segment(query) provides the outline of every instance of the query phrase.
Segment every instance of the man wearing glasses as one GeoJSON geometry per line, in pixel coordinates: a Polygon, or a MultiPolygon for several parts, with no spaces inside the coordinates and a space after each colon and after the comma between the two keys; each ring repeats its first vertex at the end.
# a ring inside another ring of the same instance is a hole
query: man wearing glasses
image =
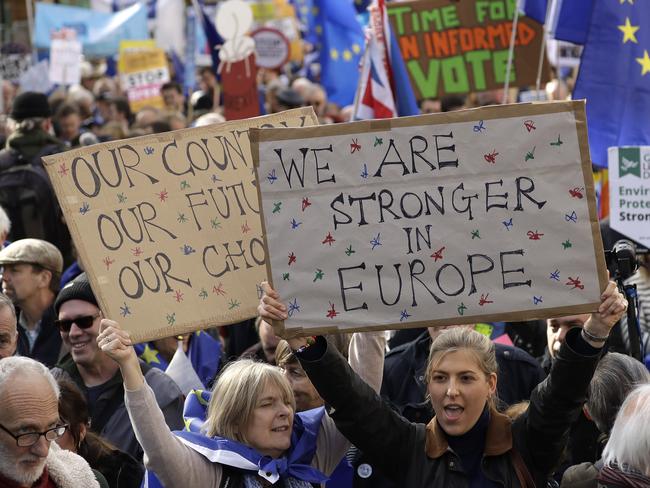
{"type": "MultiPolygon", "coordinates": [[[[54,304],[58,318],[55,322],[64,344],[70,349],[70,356],[61,361],[52,372],[57,377],[62,376],[76,383],[86,397],[91,420],[90,429],[103,437],[119,449],[129,454],[138,460],[142,460],[143,452],[134,434],[124,402],[123,383],[118,364],[103,352],[98,346],[96,340],[102,315],[86,274],[83,273],[62,288],[54,304]]],[[[181,430],[184,426],[182,415],[184,396],[174,381],[160,370],[140,362],[145,379],[154,392],[159,405],[171,430],[181,430]]]]}
{"type": "Polygon", "coordinates": [[[0,360],[0,488],[34,487],[47,488],[99,487],[93,473],[85,460],[72,452],[63,450],[53,441],[62,436],[68,426],[60,424],[58,409],[58,401],[59,391],[57,383],[45,366],[31,359],[22,357],[11,357],[0,360]]]}
{"type": "Polygon", "coordinates": [[[63,266],[63,258],[60,251],[52,244],[44,240],[28,238],[16,241],[0,251],[0,264],[3,268],[2,279],[2,291],[14,303],[18,310],[18,334],[17,354],[35,359],[52,368],[65,352],[62,348],[61,338],[53,322],[55,318],[53,304],[59,288],[59,282],[63,266]]]}

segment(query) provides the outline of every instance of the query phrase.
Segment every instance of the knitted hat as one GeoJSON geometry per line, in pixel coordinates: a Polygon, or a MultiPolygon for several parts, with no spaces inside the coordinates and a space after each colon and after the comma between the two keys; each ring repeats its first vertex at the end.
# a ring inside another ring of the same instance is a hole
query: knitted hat
{"type": "Polygon", "coordinates": [[[28,118],[46,118],[51,116],[51,112],[47,97],[41,93],[27,91],[20,94],[14,99],[10,116],[13,119],[17,121],[21,121],[28,118]]]}
{"type": "Polygon", "coordinates": [[[58,317],[60,307],[64,302],[75,299],[85,301],[98,307],[98,303],[93,292],[86,273],[84,272],[78,276],[72,281],[66,284],[59,293],[54,303],[54,307],[58,317]]]}

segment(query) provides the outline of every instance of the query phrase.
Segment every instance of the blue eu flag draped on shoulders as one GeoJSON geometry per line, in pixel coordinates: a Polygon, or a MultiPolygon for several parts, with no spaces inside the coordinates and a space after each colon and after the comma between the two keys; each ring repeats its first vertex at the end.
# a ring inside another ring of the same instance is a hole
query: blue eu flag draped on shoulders
{"type": "MultiPolygon", "coordinates": [[[[202,433],[212,392],[201,390],[193,390],[186,399],[183,413],[185,430],[173,432],[186,446],[198,452],[211,462],[231,466],[252,474],[257,473],[273,484],[281,478],[293,477],[306,482],[319,484],[327,480],[327,476],[310,465],[316,452],[318,436],[325,411],[322,407],[298,413],[294,416],[290,447],[283,457],[275,459],[260,454],[253,448],[236,441],[217,436],[208,437],[202,433]]],[[[147,471],[141,488],[162,488],[162,484],[153,472],[147,471]]]]}

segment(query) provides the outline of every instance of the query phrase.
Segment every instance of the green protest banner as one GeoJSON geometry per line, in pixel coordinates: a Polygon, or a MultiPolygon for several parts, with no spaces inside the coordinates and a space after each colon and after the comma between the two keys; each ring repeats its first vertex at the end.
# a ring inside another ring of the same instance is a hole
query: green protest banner
{"type": "MultiPolygon", "coordinates": [[[[411,2],[389,3],[387,7],[389,18],[407,68],[417,100],[502,88],[505,81],[510,41],[512,34],[516,0],[478,0],[474,2],[453,2],[449,0],[421,0],[411,2]]],[[[521,15],[516,28],[513,64],[510,77],[510,86],[535,85],[543,32],[542,26],[533,20],[521,15]]],[[[548,64],[545,58],[542,81],[548,81],[548,64]]]]}

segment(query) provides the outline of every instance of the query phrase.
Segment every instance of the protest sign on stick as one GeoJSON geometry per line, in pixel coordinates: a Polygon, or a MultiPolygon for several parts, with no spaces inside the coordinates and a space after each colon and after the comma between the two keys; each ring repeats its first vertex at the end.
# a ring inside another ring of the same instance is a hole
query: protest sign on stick
{"type": "MultiPolygon", "coordinates": [[[[440,97],[444,95],[458,94],[502,88],[504,84],[514,15],[518,2],[507,0],[461,2],[446,0],[420,0],[408,2],[387,3],[387,12],[409,74],[414,91],[418,100],[440,97]]],[[[537,64],[544,33],[541,25],[528,17],[520,16],[518,20],[514,51],[513,66],[510,78],[510,86],[536,86],[537,64]]],[[[545,83],[550,78],[546,58],[541,80],[545,83]]]]}
{"type": "Polygon", "coordinates": [[[50,50],[49,79],[51,83],[59,84],[67,86],[80,83],[81,77],[82,45],[77,39],[76,30],[65,28],[57,32],[52,32],[52,38],[50,50]]]}
{"type": "Polygon", "coordinates": [[[609,184],[610,188],[610,224],[611,228],[634,240],[646,248],[650,247],[650,146],[627,146],[625,147],[609,147],[608,152],[609,184]]]}
{"type": "Polygon", "coordinates": [[[1,79],[13,82],[18,82],[20,78],[29,68],[31,64],[31,55],[22,53],[0,53],[0,79],[1,79]]]}
{"type": "Polygon", "coordinates": [[[120,61],[122,83],[126,90],[131,110],[135,113],[146,106],[158,108],[164,108],[164,103],[160,90],[161,86],[170,80],[166,57],[163,49],[137,50],[124,49],[121,54],[120,61]]]}
{"type": "Polygon", "coordinates": [[[443,114],[298,129],[251,130],[251,146],[257,169],[270,279],[288,306],[288,319],[276,327],[286,336],[327,332],[416,327],[500,320],[511,321],[595,311],[607,278],[598,224],[586,133],[584,101],[495,106],[443,114]]]}
{"type": "Polygon", "coordinates": [[[211,326],[235,323],[255,316],[259,297],[259,283],[266,279],[265,254],[248,134],[250,127],[296,127],[314,125],[318,121],[310,107],[258,118],[99,144],[47,157],[45,163],[85,270],[105,316],[119,320],[137,342],[175,335],[211,326]]]}

